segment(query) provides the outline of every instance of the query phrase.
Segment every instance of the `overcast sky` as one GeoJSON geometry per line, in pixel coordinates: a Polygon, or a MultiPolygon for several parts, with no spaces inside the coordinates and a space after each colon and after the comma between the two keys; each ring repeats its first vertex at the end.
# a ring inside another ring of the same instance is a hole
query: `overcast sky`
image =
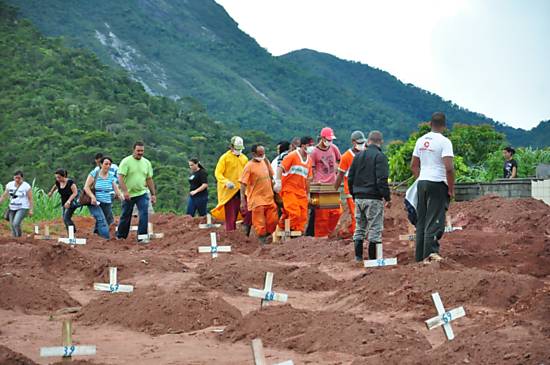
{"type": "Polygon", "coordinates": [[[387,71],[404,81],[436,93],[464,107],[515,127],[530,129],[541,121],[550,119],[550,0],[391,0],[387,1],[361,0],[215,0],[222,5],[243,31],[255,38],[259,44],[275,56],[304,48],[330,53],[340,58],[362,62],[387,71]]]}

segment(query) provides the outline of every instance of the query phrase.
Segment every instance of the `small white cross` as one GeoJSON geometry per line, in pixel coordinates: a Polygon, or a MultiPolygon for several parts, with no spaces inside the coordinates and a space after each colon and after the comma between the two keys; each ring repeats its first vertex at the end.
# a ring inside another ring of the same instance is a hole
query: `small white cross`
{"type": "Polygon", "coordinates": [[[69,233],[69,237],[67,238],[60,238],[59,237],[58,242],[64,243],[72,245],[82,245],[86,244],[86,239],[83,239],[75,238],[74,230],[74,226],[70,226],[68,227],[69,233]]]}
{"type": "Polygon", "coordinates": [[[302,232],[300,231],[291,231],[290,220],[291,219],[285,219],[285,227],[284,231],[281,231],[277,225],[277,229],[274,234],[274,241],[276,242],[280,241],[284,242],[289,239],[293,237],[297,237],[302,236],[302,232]]]}
{"type": "Polygon", "coordinates": [[[449,311],[445,311],[443,304],[439,295],[437,292],[432,294],[432,299],[439,315],[425,321],[426,325],[429,330],[441,326],[443,326],[444,331],[448,340],[454,339],[454,334],[450,322],[458,318],[465,316],[465,312],[462,306],[449,311]]]}
{"type": "Polygon", "coordinates": [[[117,267],[109,267],[109,284],[101,283],[94,283],[94,290],[104,291],[108,291],[112,293],[123,292],[133,292],[133,285],[124,285],[118,284],[117,279],[117,267]]]}
{"type": "MultiPolygon", "coordinates": [[[[254,360],[254,364],[257,365],[267,365],[265,358],[262,341],[258,338],[257,338],[252,341],[252,349],[254,360]]],[[[276,365],[294,365],[293,361],[292,360],[288,360],[281,363],[273,364],[276,365]]]]}
{"type": "Polygon", "coordinates": [[[382,243],[377,243],[376,246],[376,257],[378,258],[371,260],[365,260],[364,263],[364,267],[368,268],[375,267],[381,267],[395,265],[397,264],[397,258],[383,258],[383,248],[382,243]]]}
{"type": "Polygon", "coordinates": [[[217,243],[217,237],[215,232],[211,232],[210,234],[211,240],[211,245],[209,246],[199,246],[198,248],[198,252],[201,253],[210,253],[212,254],[212,258],[216,258],[218,257],[218,253],[223,252],[231,252],[231,246],[218,246],[217,243]]]}
{"type": "Polygon", "coordinates": [[[149,222],[148,225],[148,233],[146,234],[138,235],[138,240],[140,240],[144,242],[148,242],[152,239],[157,239],[162,238],[164,237],[164,233],[154,233],[153,230],[153,224],[149,222]]]}
{"type": "Polygon", "coordinates": [[[45,240],[49,240],[55,238],[52,236],[50,236],[49,225],[45,225],[44,230],[44,235],[40,235],[39,232],[39,227],[40,226],[36,225],[34,227],[34,239],[45,240]]]}
{"type": "Polygon", "coordinates": [[[62,340],[63,346],[53,347],[46,347],[40,348],[40,357],[57,357],[70,358],[73,356],[96,355],[96,346],[82,345],[76,346],[72,344],[72,325],[71,320],[64,320],[62,326],[62,340]]]}
{"type": "MultiPolygon", "coordinates": [[[[451,217],[450,214],[447,214],[446,219],[446,225],[444,228],[444,232],[447,233],[451,233],[455,231],[462,230],[463,230],[463,227],[456,227],[452,225],[451,217]]],[[[416,235],[414,232],[414,227],[410,225],[409,226],[409,233],[406,235],[399,235],[399,240],[402,241],[413,241],[416,239],[416,235]]]]}
{"type": "Polygon", "coordinates": [[[205,224],[199,224],[199,228],[202,229],[217,228],[221,227],[221,224],[213,224],[212,222],[212,218],[210,214],[207,214],[207,223],[205,224]]]}
{"type": "Polygon", "coordinates": [[[261,298],[261,306],[263,306],[265,302],[274,301],[285,302],[289,299],[287,294],[276,293],[272,291],[273,281],[273,272],[266,272],[264,282],[264,290],[249,288],[248,292],[248,296],[257,298],[261,298]]]}

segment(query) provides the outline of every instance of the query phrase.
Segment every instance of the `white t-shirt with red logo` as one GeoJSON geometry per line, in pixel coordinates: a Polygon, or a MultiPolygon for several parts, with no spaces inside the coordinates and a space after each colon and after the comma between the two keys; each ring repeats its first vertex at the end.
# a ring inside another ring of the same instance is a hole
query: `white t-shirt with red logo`
{"type": "Polygon", "coordinates": [[[436,182],[443,182],[447,183],[445,166],[443,161],[443,157],[454,157],[452,144],[451,141],[440,133],[433,132],[429,132],[418,139],[413,152],[413,156],[420,158],[420,174],[418,180],[424,180],[436,182]]]}

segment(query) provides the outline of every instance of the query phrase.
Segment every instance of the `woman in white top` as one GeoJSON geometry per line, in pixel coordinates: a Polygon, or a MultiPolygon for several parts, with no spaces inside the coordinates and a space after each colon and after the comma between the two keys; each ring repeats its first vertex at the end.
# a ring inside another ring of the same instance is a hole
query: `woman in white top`
{"type": "Polygon", "coordinates": [[[33,212],[33,199],[31,186],[23,180],[23,171],[16,171],[14,174],[14,180],[6,185],[4,193],[0,197],[0,205],[9,195],[10,200],[8,216],[13,237],[19,237],[22,235],[21,224],[26,215],[32,216],[33,212]]]}

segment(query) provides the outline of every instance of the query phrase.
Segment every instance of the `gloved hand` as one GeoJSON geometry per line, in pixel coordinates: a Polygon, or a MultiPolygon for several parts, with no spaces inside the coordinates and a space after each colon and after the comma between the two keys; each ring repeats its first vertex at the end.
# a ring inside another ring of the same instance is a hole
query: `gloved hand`
{"type": "Polygon", "coordinates": [[[226,188],[230,189],[234,189],[235,188],[235,184],[233,182],[229,181],[227,181],[225,185],[226,187],[226,188]]]}
{"type": "Polygon", "coordinates": [[[276,193],[280,193],[280,192],[282,188],[282,184],[280,180],[275,180],[275,182],[273,188],[274,192],[276,193]]]}

